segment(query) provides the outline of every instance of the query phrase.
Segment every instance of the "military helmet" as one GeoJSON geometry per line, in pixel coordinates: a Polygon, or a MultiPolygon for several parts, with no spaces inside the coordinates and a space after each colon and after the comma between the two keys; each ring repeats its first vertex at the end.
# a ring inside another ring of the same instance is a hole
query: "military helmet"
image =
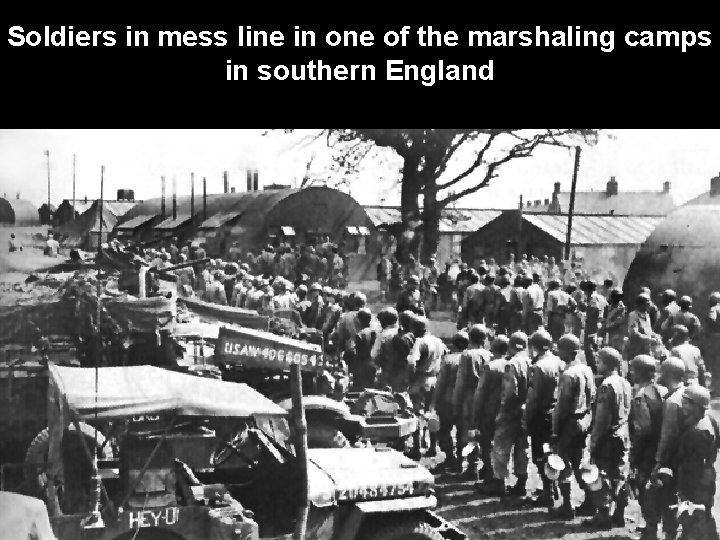
{"type": "Polygon", "coordinates": [[[428,328],[429,322],[427,318],[423,316],[416,316],[412,321],[413,333],[418,334],[422,334],[426,332],[428,328]]]}
{"type": "Polygon", "coordinates": [[[684,295],[686,296],[682,296],[678,302],[678,304],[681,308],[685,308],[687,309],[691,307],[692,305],[692,299],[690,296],[684,295]]]}
{"type": "Polygon", "coordinates": [[[671,289],[666,289],[663,293],[663,298],[664,298],[668,300],[675,300],[677,296],[675,291],[671,289]]]}
{"type": "Polygon", "coordinates": [[[371,322],[372,318],[372,312],[367,308],[364,307],[358,310],[357,318],[359,322],[363,323],[368,324],[371,322]]]}
{"type": "Polygon", "coordinates": [[[650,298],[649,294],[645,293],[641,293],[637,295],[636,299],[636,303],[639,304],[649,304],[651,299],[650,298]]]}
{"type": "Polygon", "coordinates": [[[334,296],[332,287],[328,286],[324,286],[326,287],[323,287],[323,294],[326,295],[330,296],[334,296]]]}
{"type": "Polygon", "coordinates": [[[662,375],[669,375],[678,380],[682,380],[684,378],[686,371],[686,367],[684,362],[678,357],[671,356],[666,359],[660,364],[660,370],[662,375]]]}
{"type": "Polygon", "coordinates": [[[381,326],[386,327],[396,323],[398,320],[398,314],[397,310],[393,307],[386,307],[379,312],[377,316],[379,323],[380,321],[381,326]]]}
{"type": "Polygon", "coordinates": [[[552,337],[546,330],[541,328],[532,334],[529,339],[529,343],[534,347],[541,350],[548,350],[552,345],[552,337]]]}
{"type": "Polygon", "coordinates": [[[603,359],[604,363],[609,367],[619,367],[622,362],[622,357],[619,351],[612,347],[602,347],[598,352],[598,357],[603,359]]]}
{"type": "Polygon", "coordinates": [[[465,349],[469,345],[470,339],[467,332],[460,330],[453,336],[452,341],[453,346],[458,349],[465,349]]]}
{"type": "Polygon", "coordinates": [[[647,376],[651,375],[655,373],[657,368],[657,362],[651,355],[642,354],[634,357],[631,362],[631,369],[635,372],[647,376]]]}
{"type": "Polygon", "coordinates": [[[365,307],[365,306],[367,302],[367,298],[365,294],[361,292],[357,292],[359,293],[355,293],[354,304],[355,308],[359,309],[365,307]]]}
{"type": "Polygon", "coordinates": [[[547,284],[548,288],[557,288],[561,286],[560,280],[556,279],[557,278],[553,278],[549,280],[548,280],[547,284]]]}
{"type": "Polygon", "coordinates": [[[482,324],[473,324],[469,330],[468,335],[471,342],[476,343],[482,343],[487,339],[488,330],[486,326],[482,324]]]}
{"type": "Polygon", "coordinates": [[[573,334],[568,333],[563,335],[558,341],[558,349],[563,350],[570,352],[578,352],[581,348],[581,344],[579,338],[573,334]]]}
{"type": "Polygon", "coordinates": [[[624,294],[621,288],[617,287],[613,287],[610,292],[610,296],[614,298],[622,298],[624,294]]]}
{"type": "Polygon", "coordinates": [[[715,291],[710,294],[709,299],[710,302],[715,304],[720,303],[720,292],[716,291],[715,291]]]}
{"type": "Polygon", "coordinates": [[[526,333],[521,331],[517,331],[512,333],[509,339],[509,348],[514,351],[520,350],[527,349],[528,343],[528,337],[526,333]]]}
{"type": "Polygon", "coordinates": [[[410,285],[417,285],[419,284],[419,280],[418,276],[414,275],[412,275],[407,278],[407,284],[410,285]]]}
{"type": "Polygon", "coordinates": [[[508,349],[509,343],[509,338],[503,334],[498,334],[493,340],[491,346],[491,351],[494,353],[506,354],[508,349]]]}
{"type": "Polygon", "coordinates": [[[298,293],[300,291],[308,292],[308,288],[307,285],[304,284],[300,284],[297,288],[298,293]]]}
{"type": "Polygon", "coordinates": [[[709,391],[704,387],[697,385],[692,385],[687,387],[686,387],[683,393],[683,399],[686,399],[698,405],[704,409],[709,409],[711,398],[709,391]]]}
{"type": "Polygon", "coordinates": [[[672,327],[672,336],[684,339],[687,339],[689,336],[689,329],[684,325],[679,324],[672,327]]]}
{"type": "Polygon", "coordinates": [[[406,310],[399,314],[399,322],[403,329],[407,331],[407,330],[411,330],[412,321],[418,316],[412,310],[406,310]]]}
{"type": "Polygon", "coordinates": [[[309,291],[318,291],[322,292],[323,288],[319,283],[315,282],[314,283],[313,282],[309,288],[309,291]]]}

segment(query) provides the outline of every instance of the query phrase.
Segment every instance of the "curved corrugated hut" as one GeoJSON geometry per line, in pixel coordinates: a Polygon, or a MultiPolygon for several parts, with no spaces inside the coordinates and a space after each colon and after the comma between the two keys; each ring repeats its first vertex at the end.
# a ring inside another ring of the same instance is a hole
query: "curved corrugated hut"
{"type": "Polygon", "coordinates": [[[19,226],[34,226],[40,224],[40,219],[37,207],[30,201],[19,199],[10,199],[0,198],[0,223],[5,224],[9,224],[19,226]]]}
{"type": "MultiPolygon", "coordinates": [[[[689,295],[693,297],[694,304],[693,311],[702,317],[708,306],[708,297],[711,292],[720,290],[720,189],[709,193],[670,213],[654,230],[643,245],[630,266],[624,284],[624,290],[626,297],[631,304],[642,286],[650,286],[654,297],[666,289],[673,289],[679,295],[689,295]]],[[[720,181],[719,177],[713,179],[716,183],[720,181]]]]}

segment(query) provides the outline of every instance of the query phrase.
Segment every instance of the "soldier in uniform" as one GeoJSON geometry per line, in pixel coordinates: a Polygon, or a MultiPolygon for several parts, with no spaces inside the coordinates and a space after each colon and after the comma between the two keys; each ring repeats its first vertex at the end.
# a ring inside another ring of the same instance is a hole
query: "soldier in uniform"
{"type": "Polygon", "coordinates": [[[638,355],[631,362],[632,378],[637,386],[631,407],[629,424],[631,445],[630,452],[631,475],[638,492],[638,499],[643,516],[647,525],[640,539],[645,540],[655,539],[661,510],[656,498],[646,498],[646,488],[652,472],[661,430],[663,402],[668,390],[655,382],[657,361],[649,355],[638,355]]]}
{"type": "Polygon", "coordinates": [[[652,346],[660,341],[660,337],[652,331],[652,323],[648,311],[650,303],[650,297],[646,293],[642,293],[637,296],[635,304],[635,310],[628,315],[627,332],[628,340],[625,352],[627,360],[630,360],[636,356],[642,354],[651,354],[652,346]]]}
{"type": "MultiPolygon", "coordinates": [[[[453,391],[453,403],[458,419],[457,441],[460,448],[469,443],[468,434],[472,427],[472,411],[473,399],[478,383],[481,370],[491,359],[491,353],[484,348],[488,332],[486,327],[481,324],[474,324],[469,331],[469,345],[460,357],[458,370],[453,391]]],[[[479,456],[474,451],[468,458],[468,475],[476,475],[476,467],[479,456]]]]}
{"type": "Polygon", "coordinates": [[[681,539],[704,539],[715,540],[719,539],[717,526],[712,514],[712,510],[716,488],[716,474],[714,466],[717,456],[720,443],[720,427],[715,419],[707,413],[710,403],[710,394],[706,389],[696,385],[685,388],[682,399],[683,416],[687,427],[683,432],[677,454],[678,465],[677,469],[678,497],[681,503],[686,501],[696,505],[704,505],[703,509],[696,509],[692,512],[683,512],[679,517],[682,527],[681,539]]]}
{"type": "Polygon", "coordinates": [[[392,307],[387,307],[380,311],[377,316],[378,321],[381,326],[381,330],[374,343],[371,353],[372,362],[377,365],[380,370],[378,377],[379,386],[383,387],[391,384],[391,377],[389,371],[390,366],[394,364],[393,338],[398,334],[398,312],[392,307]]]}
{"type": "Polygon", "coordinates": [[[401,292],[397,302],[396,308],[399,313],[406,310],[410,310],[419,315],[424,315],[424,309],[421,295],[418,289],[419,283],[419,279],[417,275],[412,275],[408,277],[405,289],[401,292]]]}
{"type": "Polygon", "coordinates": [[[682,397],[685,387],[683,382],[685,375],[685,365],[680,359],[672,356],[661,363],[659,383],[666,387],[668,391],[663,406],[660,437],[655,458],[655,463],[645,495],[648,507],[658,509],[659,515],[653,517],[647,524],[649,538],[653,538],[657,533],[657,525],[662,518],[664,532],[667,538],[675,538],[677,523],[674,512],[669,507],[677,502],[675,481],[667,477],[663,483],[659,478],[661,469],[675,470],[677,466],[676,453],[680,441],[682,426],[682,397]]]}
{"type": "MultiPolygon", "coordinates": [[[[565,334],[558,342],[557,347],[559,358],[567,364],[559,379],[557,402],[553,411],[551,447],[566,463],[559,479],[559,489],[563,500],[561,508],[551,513],[563,519],[575,519],[575,510],[571,503],[571,476],[573,472],[580,485],[580,466],[592,417],[591,406],[595,396],[595,384],[593,372],[577,355],[581,347],[579,338],[573,334],[565,334]]],[[[579,513],[588,514],[593,510],[589,495],[586,491],[585,502],[577,509],[579,513]]]]}
{"type": "Polygon", "coordinates": [[[496,323],[498,305],[499,303],[500,288],[495,283],[496,275],[491,272],[484,277],[484,287],[481,293],[481,300],[482,318],[484,319],[476,322],[483,322],[488,328],[492,329],[496,323]]]}
{"type": "Polygon", "coordinates": [[[707,387],[706,374],[705,365],[699,348],[690,343],[690,337],[688,328],[683,325],[675,325],[672,330],[671,346],[673,345],[670,354],[681,359],[685,365],[686,369],[686,373],[684,382],[688,386],[696,384],[707,387]]]}
{"type": "Polygon", "coordinates": [[[503,378],[499,411],[496,420],[491,455],[493,478],[480,487],[480,492],[492,496],[505,496],[505,479],[509,476],[508,466],[511,454],[513,455],[514,471],[518,482],[506,493],[516,496],[525,496],[528,471],[528,434],[523,428],[523,412],[527,396],[528,373],[531,362],[527,352],[528,342],[527,334],[515,331],[510,337],[509,346],[511,357],[505,367],[503,378]]]}
{"type": "Polygon", "coordinates": [[[590,457],[601,472],[605,488],[594,493],[593,501],[596,507],[596,513],[591,519],[584,521],[585,525],[595,528],[606,529],[625,525],[624,512],[628,502],[628,493],[626,483],[628,473],[629,431],[628,421],[632,397],[632,390],[628,381],[619,374],[622,358],[618,351],[609,347],[603,347],[598,354],[598,373],[604,377],[603,381],[598,390],[595,412],[595,416],[590,439],[590,457]],[[615,507],[611,517],[610,509],[613,502],[615,507]]]}
{"type": "Polygon", "coordinates": [[[695,341],[700,335],[702,326],[698,317],[691,312],[692,304],[692,298],[689,296],[682,296],[678,302],[679,310],[666,319],[662,326],[663,331],[668,332],[672,335],[672,330],[675,325],[683,325],[688,329],[690,340],[695,341]]]}
{"type": "Polygon", "coordinates": [[[599,330],[602,325],[606,304],[606,300],[601,294],[597,292],[597,283],[593,280],[587,280],[586,285],[587,289],[586,293],[587,295],[584,348],[586,360],[595,373],[597,372],[594,359],[595,354],[598,350],[598,334],[599,330]]]}
{"type": "Polygon", "coordinates": [[[459,331],[452,337],[452,344],[453,350],[444,356],[440,366],[431,410],[436,411],[439,419],[440,428],[437,435],[439,448],[447,455],[441,467],[450,472],[458,472],[462,464],[462,447],[460,435],[462,429],[454,402],[456,382],[461,355],[467,348],[470,342],[468,334],[463,331],[459,331]],[[451,432],[456,427],[457,442],[454,448],[451,432]]]}
{"type": "MultiPolygon", "coordinates": [[[[412,350],[407,358],[410,374],[409,386],[408,390],[416,413],[421,415],[428,411],[434,392],[437,380],[437,376],[443,356],[447,353],[447,349],[440,339],[428,332],[428,319],[421,316],[415,318],[412,323],[415,340],[412,350]]],[[[413,432],[413,449],[410,456],[414,459],[418,459],[420,455],[420,430],[413,432]]],[[[431,457],[436,454],[436,434],[430,432],[430,446],[425,456],[431,457]]]]}
{"type": "Polygon", "coordinates": [[[551,335],[546,331],[542,329],[535,332],[530,338],[530,348],[537,354],[529,369],[527,398],[523,421],[524,425],[530,436],[532,457],[542,479],[542,493],[535,502],[536,506],[553,507],[552,481],[546,477],[544,468],[545,456],[544,445],[549,444],[552,436],[552,418],[555,405],[555,393],[560,375],[565,367],[565,362],[550,351],[553,341],[551,335]]]}
{"type": "Polygon", "coordinates": [[[709,306],[705,322],[705,327],[704,353],[710,373],[718,381],[720,381],[720,292],[712,292],[709,298],[709,306]]]}
{"type": "Polygon", "coordinates": [[[376,331],[370,327],[372,316],[371,311],[367,308],[362,308],[358,311],[357,318],[359,329],[355,337],[355,346],[356,356],[354,366],[351,372],[353,389],[360,390],[373,387],[375,382],[377,368],[372,360],[371,355],[372,348],[377,337],[376,331]]]}
{"type": "Polygon", "coordinates": [[[604,318],[604,322],[600,329],[599,334],[604,337],[604,345],[612,347],[622,352],[627,328],[627,310],[625,305],[622,300],[623,296],[622,289],[616,287],[611,290],[608,296],[608,304],[606,308],[606,313],[604,318]]]}
{"type": "Polygon", "coordinates": [[[548,330],[553,340],[557,341],[565,333],[565,315],[572,300],[568,294],[560,288],[560,281],[552,277],[548,282],[548,286],[546,312],[547,324],[548,330]]]}
{"type": "Polygon", "coordinates": [[[680,310],[676,300],[677,297],[675,291],[668,289],[663,292],[661,299],[662,306],[660,310],[658,319],[653,330],[662,336],[663,343],[667,344],[671,336],[671,328],[668,328],[667,331],[663,331],[663,326],[666,320],[667,320],[680,310]]]}
{"type": "Polygon", "coordinates": [[[391,339],[386,351],[384,362],[385,366],[383,370],[385,374],[384,379],[394,392],[407,392],[409,381],[409,370],[408,357],[413,349],[416,337],[413,332],[413,322],[416,317],[415,313],[409,310],[399,314],[399,327],[398,331],[391,339]]]}
{"type": "Polygon", "coordinates": [[[520,330],[525,325],[524,314],[524,299],[526,292],[524,278],[520,275],[516,275],[513,281],[513,286],[511,290],[509,303],[510,321],[510,325],[507,331],[512,333],[520,330]]]}
{"type": "Polygon", "coordinates": [[[496,419],[500,406],[502,384],[509,346],[509,341],[506,335],[497,335],[491,345],[492,359],[480,370],[477,386],[474,393],[472,408],[472,424],[479,432],[479,439],[483,464],[480,474],[481,479],[487,481],[492,480],[491,453],[491,447],[494,436],[496,419]]]}

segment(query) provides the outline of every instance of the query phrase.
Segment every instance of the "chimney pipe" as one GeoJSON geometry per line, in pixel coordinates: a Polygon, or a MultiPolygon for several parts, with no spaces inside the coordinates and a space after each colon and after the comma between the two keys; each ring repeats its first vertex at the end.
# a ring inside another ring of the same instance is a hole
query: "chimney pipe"
{"type": "Polygon", "coordinates": [[[172,217],[174,221],[177,217],[177,210],[176,189],[176,179],[177,178],[173,177],[172,196],[172,217]]]}
{"type": "Polygon", "coordinates": [[[235,193],[235,187],[231,187],[230,190],[231,193],[235,193]]]}
{"type": "Polygon", "coordinates": [[[259,171],[255,170],[253,172],[253,185],[254,191],[258,191],[259,189],[258,176],[258,172],[259,171]]]}
{"type": "Polygon", "coordinates": [[[561,184],[560,182],[555,182],[554,185],[554,189],[553,194],[557,194],[560,192],[561,184]]]}
{"type": "Polygon", "coordinates": [[[228,171],[224,171],[223,173],[224,191],[223,191],[226,195],[229,191],[229,186],[228,171]]]}
{"type": "Polygon", "coordinates": [[[250,192],[253,190],[253,177],[252,172],[249,168],[246,173],[247,175],[247,191],[250,192]]]}
{"type": "Polygon", "coordinates": [[[161,175],[161,214],[163,221],[166,215],[166,190],[165,177],[161,175]]]}
{"type": "Polygon", "coordinates": [[[194,173],[191,173],[191,190],[190,207],[190,211],[191,221],[194,214],[194,173]]]}
{"type": "Polygon", "coordinates": [[[720,194],[720,174],[719,172],[718,176],[711,178],[710,195],[710,196],[714,197],[720,194]]]}
{"type": "Polygon", "coordinates": [[[665,181],[663,184],[663,193],[670,193],[671,183],[670,181],[665,181]]]}
{"type": "Polygon", "coordinates": [[[203,181],[203,220],[204,222],[207,218],[207,198],[206,183],[206,179],[204,176],[203,181]]]}
{"type": "Polygon", "coordinates": [[[606,188],[606,192],[607,196],[613,196],[618,194],[618,183],[616,180],[615,176],[611,176],[609,181],[607,183],[606,188]]]}

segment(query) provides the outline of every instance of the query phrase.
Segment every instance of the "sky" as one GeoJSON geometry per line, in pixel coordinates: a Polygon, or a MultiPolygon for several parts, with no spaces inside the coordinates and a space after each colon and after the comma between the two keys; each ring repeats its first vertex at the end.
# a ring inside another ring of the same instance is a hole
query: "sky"
{"type": "MultiPolygon", "coordinates": [[[[250,130],[0,130],[0,196],[26,198],[38,206],[47,200],[48,161],[44,151],[49,150],[51,201],[56,206],[65,198],[72,198],[73,158],[76,154],[76,197],[93,199],[100,196],[101,165],[105,166],[104,197],[114,199],[118,188],[134,189],[136,199],[160,197],[162,175],[166,177],[168,198],[174,177],[178,194],[190,194],[190,174],[195,173],[195,193],[201,194],[203,176],[207,179],[208,193],[222,193],[222,172],[229,171],[230,185],[241,191],[245,190],[247,168],[257,168],[261,185],[276,183],[298,186],[306,174],[317,182],[338,180],[339,175],[327,173],[330,160],[325,138],[305,145],[305,136],[315,132],[308,130],[287,134],[281,131],[250,130]]],[[[710,179],[720,172],[720,130],[629,130],[609,129],[596,146],[583,149],[578,177],[578,190],[603,190],[610,176],[616,176],[620,190],[661,190],[664,181],[669,180],[677,202],[681,203],[709,189],[710,179]]],[[[458,202],[456,207],[495,208],[516,208],[521,194],[525,201],[550,198],[554,182],[560,182],[563,190],[570,190],[574,158],[573,152],[558,147],[543,147],[531,157],[507,164],[489,186],[458,202]]],[[[401,160],[391,152],[377,152],[364,159],[359,171],[342,190],[347,191],[362,204],[399,205],[398,180],[401,160]]]]}

